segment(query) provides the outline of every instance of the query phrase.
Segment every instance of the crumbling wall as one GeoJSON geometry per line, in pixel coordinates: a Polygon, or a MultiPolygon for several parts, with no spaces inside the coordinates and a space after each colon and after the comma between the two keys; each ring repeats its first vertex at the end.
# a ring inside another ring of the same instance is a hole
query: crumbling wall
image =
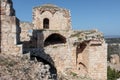
{"type": "Polygon", "coordinates": [[[102,80],[106,80],[107,78],[107,45],[103,42],[100,46],[100,43],[98,46],[98,42],[97,44],[95,40],[95,44],[93,40],[93,43],[90,43],[89,49],[88,53],[89,51],[89,58],[88,62],[89,60],[88,71],[89,76],[93,78],[93,79],[102,80]]]}
{"type": "MultiPolygon", "coordinates": [[[[43,53],[41,58],[48,60],[48,59],[45,55],[50,56],[53,61],[53,66],[55,66],[58,72],[62,72],[63,74],[65,73],[64,71],[76,69],[79,74],[79,69],[80,71],[80,73],[86,73],[86,71],[88,75],[94,79],[99,80],[106,80],[107,78],[107,45],[103,42],[100,41],[104,40],[102,35],[99,31],[95,30],[87,31],[72,31],[71,28],[70,14],[68,10],[64,9],[62,9],[54,5],[49,5],[51,4],[44,5],[41,7],[35,7],[33,10],[33,25],[32,23],[22,22],[21,21],[19,25],[19,21],[15,16],[15,12],[12,6],[12,1],[10,0],[1,0],[3,2],[2,3],[0,7],[1,14],[0,12],[1,20],[1,31],[0,35],[1,45],[1,52],[4,53],[15,54],[22,53],[22,49],[30,48],[28,49],[31,49],[27,52],[30,52],[32,55],[32,48],[35,49],[41,49],[45,52],[43,53]],[[65,37],[66,38],[62,40],[65,41],[65,42],[57,44],[51,44],[47,46],[44,46],[44,43],[47,38],[53,34],[57,34],[61,35],[65,37]],[[43,20],[46,18],[48,18],[50,22],[49,27],[47,30],[43,28],[43,20]],[[87,41],[89,42],[84,44],[86,45],[83,47],[74,46],[75,43],[81,43],[85,41],[87,41]],[[20,40],[23,45],[23,48],[20,44],[18,47],[18,43],[20,43],[20,40]],[[21,31],[21,35],[20,33],[21,31]]],[[[39,50],[38,53],[41,53],[39,50]]]]}
{"type": "Polygon", "coordinates": [[[110,56],[110,60],[108,62],[108,67],[109,65],[111,69],[115,69],[116,71],[120,71],[120,58],[118,54],[111,54],[110,56]]]}
{"type": "Polygon", "coordinates": [[[82,43],[77,46],[76,52],[77,58],[76,56],[77,60],[77,68],[78,72],[77,70],[78,74],[80,74],[82,76],[86,76],[88,73],[88,66],[89,62],[88,64],[89,60],[88,62],[89,58],[89,54],[88,51],[89,53],[88,43],[86,42],[84,42],[82,43]]]}
{"type": "Polygon", "coordinates": [[[11,0],[1,0],[0,3],[0,15],[6,15],[11,16],[15,16],[15,10],[13,8],[13,4],[11,0]]]}
{"type": "Polygon", "coordinates": [[[30,41],[30,36],[32,36],[33,26],[33,24],[29,22],[20,22],[20,26],[21,30],[20,39],[22,42],[25,41],[30,41]]]}
{"type": "Polygon", "coordinates": [[[68,45],[64,44],[57,44],[55,45],[51,45],[44,48],[44,49],[46,53],[46,54],[50,55],[54,62],[54,66],[56,67],[57,71],[58,72],[62,72],[64,75],[65,71],[66,71],[73,68],[73,65],[75,67],[72,62],[73,62],[72,59],[72,54],[70,53],[73,53],[72,50],[71,51],[69,47],[68,49],[68,45]]]}
{"type": "Polygon", "coordinates": [[[71,24],[70,17],[71,19],[69,11],[65,9],[57,7],[57,6],[49,4],[44,4],[46,5],[40,6],[33,8],[33,19],[34,29],[44,29],[43,24],[43,22],[45,18],[49,20],[49,28],[47,29],[52,30],[67,30],[71,29],[71,24]]]}
{"type": "Polygon", "coordinates": [[[71,31],[66,30],[62,31],[64,30],[41,30],[39,31],[38,29],[37,38],[37,47],[40,48],[42,47],[43,49],[45,41],[50,35],[54,34],[58,34],[58,37],[60,35],[65,38],[66,38],[66,40],[64,44],[67,43],[68,38],[70,35],[71,31]]]}
{"type": "Polygon", "coordinates": [[[16,45],[18,44],[20,40],[19,37],[20,31],[19,24],[19,20],[15,17],[15,13],[13,8],[12,5],[13,5],[11,0],[1,0],[1,4],[0,6],[1,12],[1,16],[0,14],[1,18],[1,25],[0,23],[1,27],[1,51],[2,53],[11,54],[16,54],[21,53],[21,45],[16,45]]]}

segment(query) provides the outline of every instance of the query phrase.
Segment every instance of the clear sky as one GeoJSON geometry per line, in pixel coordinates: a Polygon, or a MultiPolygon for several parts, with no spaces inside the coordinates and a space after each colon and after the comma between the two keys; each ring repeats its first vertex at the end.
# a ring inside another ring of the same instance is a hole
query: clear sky
{"type": "Polygon", "coordinates": [[[22,21],[27,21],[32,22],[32,8],[36,6],[42,5],[48,3],[54,4],[60,7],[62,7],[70,10],[71,11],[72,27],[75,30],[82,30],[97,29],[102,32],[106,35],[120,35],[120,0],[12,0],[13,2],[13,6],[16,11],[16,16],[22,21]]]}

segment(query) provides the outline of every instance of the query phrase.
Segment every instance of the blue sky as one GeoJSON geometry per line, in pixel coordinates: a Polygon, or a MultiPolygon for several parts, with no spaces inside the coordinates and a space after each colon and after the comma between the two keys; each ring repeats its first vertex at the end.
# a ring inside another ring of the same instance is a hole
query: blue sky
{"type": "Polygon", "coordinates": [[[60,7],[62,7],[70,10],[71,14],[72,24],[72,28],[75,30],[82,30],[97,29],[102,32],[106,35],[120,35],[120,0],[12,0],[13,2],[13,6],[16,11],[16,16],[22,21],[27,21],[32,22],[32,8],[36,6],[42,5],[48,3],[54,4],[60,7]]]}

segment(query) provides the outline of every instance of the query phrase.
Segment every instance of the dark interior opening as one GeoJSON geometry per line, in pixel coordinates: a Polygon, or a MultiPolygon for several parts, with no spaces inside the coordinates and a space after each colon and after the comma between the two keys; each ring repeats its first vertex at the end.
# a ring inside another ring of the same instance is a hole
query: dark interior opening
{"type": "Polygon", "coordinates": [[[59,34],[55,34],[57,33],[53,34],[49,36],[48,37],[45,41],[44,44],[44,46],[52,45],[57,44],[66,43],[66,38],[59,34]]]}
{"type": "Polygon", "coordinates": [[[82,53],[86,47],[87,45],[83,42],[84,43],[80,43],[77,47],[77,53],[82,53]]]}
{"type": "Polygon", "coordinates": [[[49,19],[47,18],[46,17],[43,21],[43,28],[45,29],[49,29],[49,19]]]}
{"type": "Polygon", "coordinates": [[[56,80],[57,78],[57,71],[56,67],[44,59],[40,57],[36,56],[33,56],[32,54],[31,59],[31,60],[35,60],[35,58],[36,58],[38,62],[43,62],[44,66],[46,64],[50,66],[50,69],[49,69],[51,77],[52,77],[52,79],[56,80]]]}

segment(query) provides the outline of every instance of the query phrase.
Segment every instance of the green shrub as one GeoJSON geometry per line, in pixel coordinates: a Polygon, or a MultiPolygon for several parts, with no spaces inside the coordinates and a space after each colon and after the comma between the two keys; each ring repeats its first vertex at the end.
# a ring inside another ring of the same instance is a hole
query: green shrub
{"type": "Polygon", "coordinates": [[[120,78],[120,72],[116,71],[115,69],[111,69],[109,66],[107,69],[107,80],[117,80],[115,79],[120,78]]]}
{"type": "Polygon", "coordinates": [[[76,75],[77,77],[77,74],[73,72],[70,73],[70,74],[75,77],[76,75]]]}
{"type": "Polygon", "coordinates": [[[57,48],[57,46],[53,46],[53,48],[57,48]]]}

